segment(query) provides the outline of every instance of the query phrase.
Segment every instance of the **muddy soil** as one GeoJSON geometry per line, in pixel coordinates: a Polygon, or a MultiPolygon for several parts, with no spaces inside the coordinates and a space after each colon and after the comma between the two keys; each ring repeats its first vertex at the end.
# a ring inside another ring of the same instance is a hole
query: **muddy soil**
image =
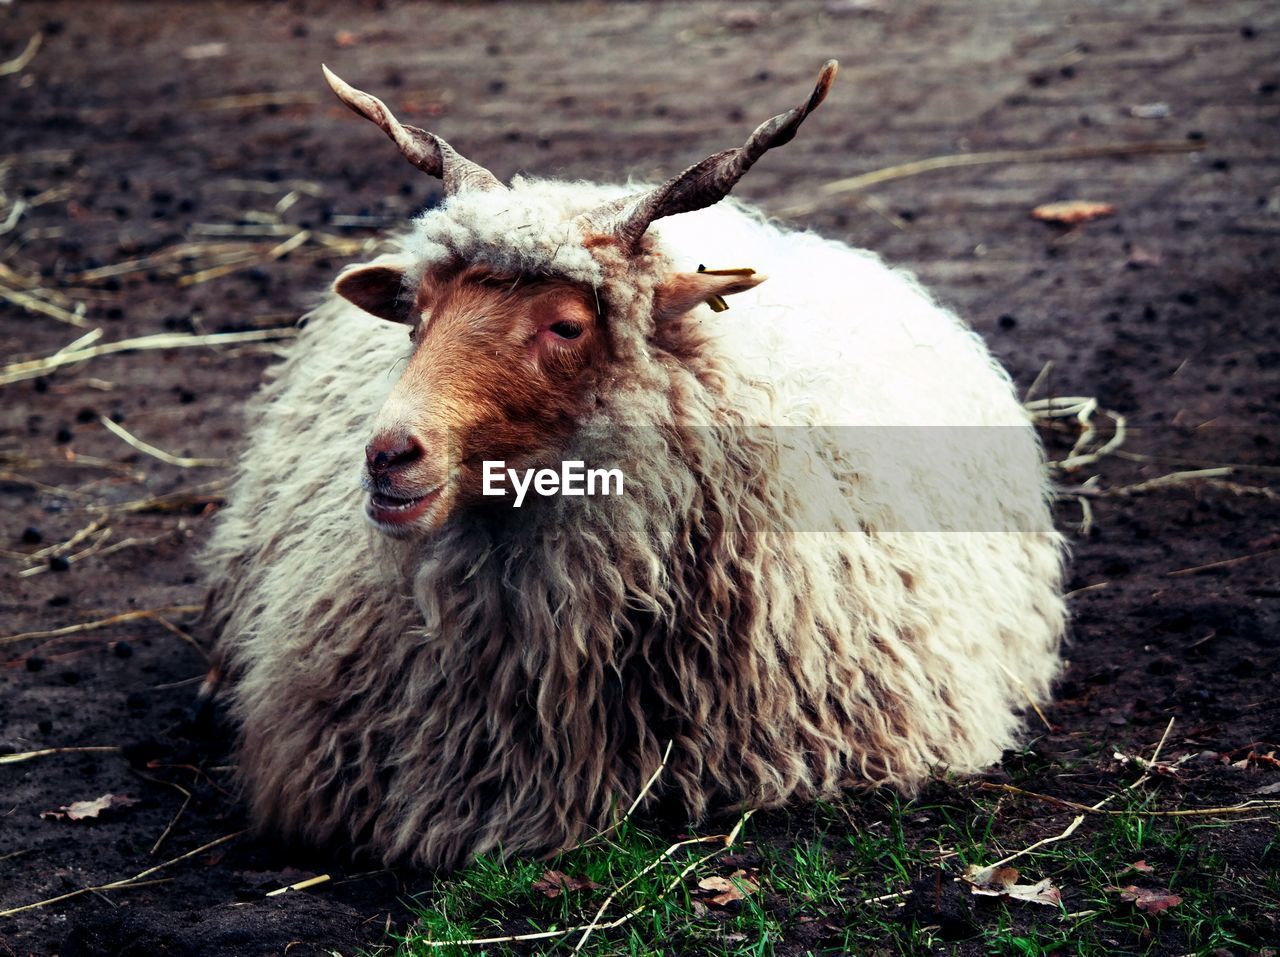
{"type": "MultiPolygon", "coordinates": [[[[1247,801],[1279,775],[1247,754],[1280,748],[1280,500],[1280,426],[1280,8],[1271,2],[1047,4],[889,2],[512,4],[53,2],[0,5],[0,62],[18,57],[34,35],[42,41],[27,65],[0,78],[0,356],[6,362],[49,355],[94,328],[105,342],[169,332],[223,333],[287,327],[367,239],[437,199],[437,187],[331,98],[318,73],[324,61],[505,176],[655,178],[738,141],[760,119],[790,104],[827,56],[845,65],[835,92],[794,143],[759,164],[738,193],[801,225],[870,249],[915,272],[984,335],[1024,389],[1039,377],[1039,394],[1092,396],[1129,422],[1124,451],[1063,479],[1116,489],[1182,470],[1236,466],[1203,479],[1090,498],[1092,529],[1082,534],[1080,502],[1065,500],[1058,518],[1073,533],[1071,660],[1032,757],[1010,758],[1025,785],[1090,803],[1116,781],[1113,751],[1148,753],[1174,716],[1166,757],[1206,752],[1210,768],[1169,795],[1190,807],[1247,801]],[[1050,162],[1009,161],[898,178],[860,193],[822,193],[824,183],[925,156],[1159,141],[1178,151],[1050,162]],[[1031,219],[1034,205],[1073,198],[1112,202],[1116,215],[1067,230],[1031,219]],[[26,294],[59,307],[37,311],[17,304],[26,294]]],[[[105,415],[173,456],[224,460],[235,455],[244,407],[281,345],[247,343],[114,354],[0,387],[0,753],[86,747],[0,767],[0,911],[130,876],[245,828],[217,747],[189,737],[184,721],[204,659],[187,638],[204,591],[192,560],[218,507],[225,467],[176,467],[134,450],[100,423],[105,415]],[[94,821],[45,820],[40,813],[111,792],[137,800],[94,821]],[[56,629],[150,608],[162,610],[72,635],[56,629]],[[72,547],[30,559],[102,520],[72,547]]],[[[88,894],[0,919],[0,954],[351,954],[403,920],[402,896],[430,885],[429,875],[382,871],[244,835],[174,865],[134,888],[88,894]],[[325,886],[268,898],[265,892],[319,872],[333,875],[325,886]]],[[[1244,874],[1277,868],[1274,817],[1224,831],[1219,850],[1244,874]]],[[[1027,817],[1019,832],[1027,844],[1061,825],[1027,817]]],[[[757,841],[794,826],[780,815],[757,822],[757,841]]],[[[820,947],[800,925],[781,952],[820,947]]],[[[1255,945],[1265,942],[1275,917],[1258,916],[1255,945]]],[[[1181,952],[1172,938],[1150,952],[1181,952]]]]}

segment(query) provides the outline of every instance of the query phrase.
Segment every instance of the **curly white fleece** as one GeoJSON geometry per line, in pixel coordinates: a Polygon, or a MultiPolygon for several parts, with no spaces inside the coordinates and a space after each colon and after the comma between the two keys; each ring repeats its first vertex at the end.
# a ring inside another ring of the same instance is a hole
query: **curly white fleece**
{"type": "Polygon", "coordinates": [[[315,313],[251,413],[249,447],[205,558],[212,587],[208,608],[241,730],[239,765],[257,824],[314,841],[356,843],[385,858],[449,867],[487,850],[549,852],[572,845],[628,806],[673,742],[660,785],[652,791],[697,817],[724,805],[766,806],[827,795],[854,783],[915,787],[939,765],[972,772],[1015,743],[1025,705],[1047,698],[1064,623],[1061,583],[1062,540],[1050,525],[1041,448],[1007,378],[977,337],[906,275],[847,245],[777,228],[736,202],[658,222],[638,254],[583,242],[570,219],[628,188],[518,180],[509,193],[458,195],[392,244],[418,270],[449,256],[514,272],[560,275],[594,288],[608,317],[614,366],[592,426],[642,426],[605,432],[629,479],[624,498],[545,499],[498,526],[461,512],[427,542],[375,539],[361,518],[360,453],[405,347],[403,331],[330,296],[315,313]],[[678,320],[698,349],[678,355],[655,346],[653,291],[671,271],[748,265],[771,277],[718,314],[703,305],[678,320]]]}

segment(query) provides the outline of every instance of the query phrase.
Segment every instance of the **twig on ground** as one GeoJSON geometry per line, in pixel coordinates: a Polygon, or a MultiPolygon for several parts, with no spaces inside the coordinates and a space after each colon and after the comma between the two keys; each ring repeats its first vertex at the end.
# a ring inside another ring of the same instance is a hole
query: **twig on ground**
{"type": "Polygon", "coordinates": [[[1267,486],[1258,486],[1226,481],[1224,477],[1232,474],[1236,466],[1216,466],[1201,469],[1178,471],[1134,484],[1109,488],[1080,487],[1069,490],[1071,495],[1079,497],[1107,498],[1112,497],[1126,497],[1186,485],[1193,485],[1219,489],[1239,495],[1255,495],[1274,500],[1280,500],[1280,492],[1267,486]]]}
{"type": "Polygon", "coordinates": [[[331,876],[327,873],[314,876],[287,886],[270,891],[264,896],[272,897],[281,895],[289,891],[296,891],[306,889],[327,882],[331,880],[331,876]]]}
{"type": "MultiPolygon", "coordinates": [[[[109,264],[67,276],[65,281],[77,283],[95,283],[103,279],[121,276],[154,269],[170,275],[182,272],[195,260],[228,261],[238,258],[260,259],[262,251],[261,244],[243,241],[224,243],[218,243],[186,241],[141,257],[109,264]]],[[[225,227],[221,235],[235,235],[235,227],[225,227]]],[[[200,231],[198,224],[190,232],[197,235],[200,231]]]]}
{"type": "Polygon", "coordinates": [[[674,742],[669,740],[663,753],[658,766],[645,783],[625,813],[606,828],[580,844],[578,848],[585,848],[601,840],[619,828],[629,819],[658,780],[665,768],[674,742]]]}
{"type": "Polygon", "coordinates": [[[37,377],[64,366],[107,355],[131,351],[161,350],[270,341],[297,336],[297,327],[291,327],[202,335],[169,333],[126,339],[100,345],[70,350],[61,350],[51,356],[9,364],[0,371],[0,386],[37,377]]]}
{"type": "Polygon", "coordinates": [[[1025,392],[1023,400],[1024,405],[1031,402],[1038,394],[1041,388],[1054,368],[1054,364],[1052,359],[1045,362],[1040,371],[1025,392]]]}
{"type": "Polygon", "coordinates": [[[130,621],[154,618],[159,615],[193,613],[203,610],[203,605],[177,605],[126,612],[105,618],[50,630],[29,632],[0,638],[0,646],[26,640],[57,637],[91,631],[130,621]]]}
{"type": "MultiPolygon", "coordinates": [[[[216,773],[231,773],[236,770],[236,766],[217,766],[206,769],[199,766],[190,764],[178,764],[160,763],[157,759],[147,762],[147,767],[154,770],[165,769],[174,769],[190,771],[195,778],[202,778],[212,787],[225,797],[234,800],[234,795],[222,786],[218,782],[211,774],[216,773]]],[[[161,781],[157,777],[155,781],[161,781]]]]}
{"type": "Polygon", "coordinates": [[[126,477],[135,482],[142,481],[146,477],[144,473],[133,467],[121,463],[92,456],[64,450],[63,458],[47,459],[31,458],[16,452],[0,452],[0,465],[33,470],[44,468],[60,468],[104,470],[126,477]]]}
{"type": "MultiPolygon", "coordinates": [[[[246,236],[269,237],[294,235],[299,227],[273,220],[263,223],[196,223],[191,227],[190,234],[206,236],[246,236]]],[[[243,244],[231,244],[238,247],[243,244]]]]}
{"type": "Polygon", "coordinates": [[[1171,473],[1130,485],[1107,488],[1082,488],[1074,490],[1074,494],[1096,497],[1123,497],[1212,478],[1221,478],[1231,474],[1231,467],[1216,467],[1203,469],[1180,471],[1171,473]]]}
{"type": "Polygon", "coordinates": [[[303,245],[311,236],[310,230],[298,229],[290,238],[269,250],[264,259],[256,256],[212,267],[180,277],[177,283],[179,288],[201,283],[218,278],[262,262],[279,259],[303,245]]]}
{"type": "Polygon", "coordinates": [[[614,929],[621,926],[665,897],[692,871],[731,846],[754,811],[746,811],[729,834],[684,840],[670,846],[640,871],[613,891],[605,900],[590,923],[555,930],[494,937],[436,941],[420,941],[420,945],[435,949],[452,946],[480,946],[560,938],[582,932],[573,952],[579,952],[590,935],[596,931],[614,929]],[[624,890],[646,874],[651,872],[678,850],[687,846],[717,842],[721,842],[722,846],[686,865],[664,888],[654,901],[644,903],[604,924],[599,921],[608,905],[624,890]]]}
{"type": "Polygon", "coordinates": [[[227,479],[216,479],[180,491],[117,504],[84,506],[86,510],[98,511],[110,514],[121,514],[152,511],[171,511],[198,504],[217,504],[224,500],[221,492],[227,485],[227,479]]]}
{"type": "Polygon", "coordinates": [[[0,470],[0,480],[7,481],[37,489],[53,496],[69,498],[86,499],[91,497],[82,491],[47,484],[23,474],[6,470],[0,470]]]}
{"type": "Polygon", "coordinates": [[[1149,770],[1155,767],[1158,761],[1161,752],[1175,723],[1176,717],[1171,716],[1162,735],[1153,751],[1152,757],[1147,764],[1148,773],[1144,773],[1141,777],[1126,787],[1124,790],[1132,790],[1149,780],[1150,778],[1149,770]]]}
{"type": "MultiPolygon", "coordinates": [[[[208,653],[191,634],[175,625],[160,614],[153,614],[152,619],[176,636],[193,647],[204,658],[208,659],[208,653]]],[[[202,679],[205,676],[198,676],[202,679]]]]}
{"type": "Polygon", "coordinates": [[[630,818],[657,781],[665,768],[673,746],[674,741],[668,741],[658,766],[643,786],[621,820],[625,821],[630,818]]]}
{"type": "Polygon", "coordinates": [[[104,517],[94,520],[79,530],[66,541],[50,545],[31,553],[26,556],[29,560],[41,561],[53,555],[66,554],[70,552],[83,541],[105,526],[108,519],[104,517]]]}
{"type": "Polygon", "coordinates": [[[895,892],[861,900],[859,903],[868,904],[876,904],[899,903],[914,892],[910,889],[898,892],[895,892]]]}
{"type": "Polygon", "coordinates": [[[177,812],[168,823],[149,851],[149,855],[155,855],[161,845],[171,832],[173,827],[187,808],[192,798],[193,792],[174,783],[166,782],[184,794],[184,800],[177,812]]]}
{"type": "MultiPolygon", "coordinates": [[[[173,532],[167,532],[149,537],[131,537],[106,545],[112,533],[112,529],[105,529],[89,547],[80,552],[67,556],[66,561],[69,566],[90,557],[103,558],[129,548],[155,545],[173,538],[173,532]]],[[[49,572],[52,568],[47,564],[42,564],[19,572],[19,577],[28,577],[49,572]]]]}
{"type": "Polygon", "coordinates": [[[206,672],[186,678],[150,686],[151,690],[172,690],[177,688],[186,687],[202,682],[207,678],[206,672]]]}
{"type": "MultiPolygon", "coordinates": [[[[1127,812],[1109,812],[1101,810],[1104,805],[1115,798],[1117,794],[1110,794],[1088,808],[1078,805],[1073,806],[1082,811],[1073,819],[1063,831],[1056,835],[1038,840],[1033,844],[990,865],[991,868],[1001,867],[1045,845],[1066,839],[1074,833],[1084,821],[1088,813],[1106,813],[1119,814],[1127,812]]],[[[1175,722],[1175,718],[1171,717],[1153,752],[1149,767],[1154,766],[1175,722]]],[[[1150,778],[1148,773],[1125,787],[1122,791],[1129,791],[1139,786],[1150,778]]],[[[1006,790],[1015,793],[1032,794],[1010,786],[1002,786],[1000,790],[1006,790]]],[[[1056,804],[1058,799],[1052,799],[1056,804]]],[[[1038,797],[1048,796],[1031,795],[1038,797]]]]}
{"type": "Polygon", "coordinates": [[[132,877],[91,887],[86,887],[51,898],[0,912],[0,917],[8,917],[33,909],[64,901],[88,893],[96,893],[130,887],[164,868],[198,855],[219,845],[239,837],[248,832],[242,830],[216,839],[184,854],[147,869],[132,877]]]}
{"type": "Polygon", "coordinates": [[[1066,839],[1074,833],[1086,818],[1086,814],[1078,814],[1062,832],[1054,836],[1041,839],[1021,850],[1007,856],[988,866],[994,868],[1003,866],[1046,845],[1066,839]]]}
{"type": "Polygon", "coordinates": [[[0,224],[0,235],[6,234],[12,231],[17,225],[24,213],[29,208],[29,204],[25,200],[17,199],[11,205],[8,213],[0,224]]]}
{"type": "MultiPolygon", "coordinates": [[[[113,535],[113,530],[107,526],[96,533],[92,542],[83,550],[65,556],[66,565],[70,565],[89,557],[105,555],[120,550],[120,548],[142,543],[141,540],[130,538],[109,547],[104,547],[106,542],[113,535]]],[[[19,577],[29,577],[50,571],[51,567],[49,563],[41,563],[25,569],[19,573],[19,577]]],[[[162,535],[156,541],[167,537],[162,535]]]]}
{"type": "Polygon", "coordinates": [[[19,73],[29,65],[40,48],[43,41],[43,32],[37,32],[31,36],[22,52],[16,57],[0,64],[0,76],[7,76],[19,73]]]}
{"type": "Polygon", "coordinates": [[[0,755],[0,765],[19,763],[39,757],[70,753],[109,752],[119,752],[123,750],[118,746],[74,746],[70,747],[49,748],[32,751],[0,755]]]}
{"type": "Polygon", "coordinates": [[[27,292],[19,291],[0,284],[0,298],[30,312],[35,312],[64,323],[81,328],[88,327],[88,322],[83,316],[41,299],[27,292]]]}
{"type": "Polygon", "coordinates": [[[104,334],[101,328],[94,329],[57,350],[56,355],[61,355],[73,352],[89,346],[97,342],[104,334]]]}
{"type": "Polygon", "coordinates": [[[133,448],[164,463],[182,468],[209,467],[225,467],[228,463],[224,459],[175,456],[134,436],[123,427],[106,416],[99,416],[100,422],[109,431],[124,441],[133,448]]]}
{"type": "MultiPolygon", "coordinates": [[[[572,952],[580,953],[591,934],[597,930],[607,930],[617,928],[648,908],[648,903],[641,904],[614,920],[601,924],[600,920],[609,906],[623,890],[660,865],[663,860],[679,846],[690,843],[706,843],[718,838],[705,838],[700,840],[680,842],[669,849],[622,885],[610,893],[601,904],[591,922],[585,927],[572,952]]],[[[723,846],[688,863],[661,892],[655,900],[661,900],[672,890],[681,883],[688,874],[732,845],[754,811],[746,811],[728,835],[723,836],[723,846]]]]}
{"type": "Polygon", "coordinates": [[[1073,471],[1115,452],[1125,442],[1127,431],[1127,420],[1122,414],[1100,407],[1096,398],[1080,396],[1062,396],[1028,401],[1023,405],[1034,420],[1047,421],[1064,418],[1076,418],[1080,428],[1080,433],[1065,459],[1049,463],[1051,467],[1064,471],[1073,471]],[[1099,412],[1112,420],[1113,430],[1111,437],[1096,448],[1089,448],[1097,432],[1092,416],[1099,412]]]}
{"type": "Polygon", "coordinates": [[[1078,527],[1078,533],[1082,536],[1087,536],[1091,533],[1093,526],[1093,508],[1088,498],[1078,495],[1074,497],[1081,510],[1081,517],[1078,527]]]}
{"type": "MultiPolygon", "coordinates": [[[[1280,809],[1280,801],[1266,801],[1252,800],[1229,806],[1206,808],[1187,808],[1168,810],[1112,810],[1094,806],[1088,806],[1064,799],[1025,790],[1009,784],[982,782],[979,786],[984,790],[998,790],[1034,799],[1090,814],[1109,815],[1113,816],[1132,815],[1147,817],[1200,817],[1240,813],[1265,809],[1280,809]]],[[[1105,800],[1111,800],[1113,795],[1105,800]]]]}
{"type": "Polygon", "coordinates": [[[1206,570],[1231,567],[1257,558],[1280,554],[1280,547],[1251,554],[1167,572],[1165,577],[1179,577],[1194,574],[1206,570]]]}
{"type": "Polygon", "coordinates": [[[1230,468],[1233,472],[1246,471],[1254,471],[1274,475],[1280,475],[1280,466],[1243,463],[1218,463],[1170,456],[1154,455],[1134,452],[1124,449],[1115,451],[1117,457],[1136,462],[1160,462],[1168,464],[1187,466],[1195,468],[1230,468]]]}
{"type": "MultiPolygon", "coordinates": [[[[1001,150],[942,155],[895,165],[826,183],[818,189],[826,197],[863,190],[879,184],[938,170],[985,165],[1002,165],[1069,161],[1073,160],[1192,152],[1205,149],[1205,142],[1179,141],[1148,141],[1123,144],[1110,144],[1018,150],[1001,150]]],[[[784,208],[779,214],[786,216],[804,215],[822,208],[827,202],[823,199],[784,208]]]]}

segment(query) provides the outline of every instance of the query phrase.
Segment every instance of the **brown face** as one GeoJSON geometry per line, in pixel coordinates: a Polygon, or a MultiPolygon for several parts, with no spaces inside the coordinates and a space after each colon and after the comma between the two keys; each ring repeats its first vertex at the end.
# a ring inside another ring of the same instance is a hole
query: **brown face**
{"type": "Polygon", "coordinates": [[[589,407],[595,379],[609,356],[591,292],[562,281],[537,281],[498,276],[476,268],[427,275],[413,305],[397,303],[400,273],[384,267],[368,267],[343,275],[336,291],[372,313],[407,323],[413,350],[407,366],[379,413],[366,452],[367,516],[381,531],[401,537],[437,528],[458,508],[505,500],[481,497],[484,461],[504,460],[509,469],[542,465],[589,407]]]}

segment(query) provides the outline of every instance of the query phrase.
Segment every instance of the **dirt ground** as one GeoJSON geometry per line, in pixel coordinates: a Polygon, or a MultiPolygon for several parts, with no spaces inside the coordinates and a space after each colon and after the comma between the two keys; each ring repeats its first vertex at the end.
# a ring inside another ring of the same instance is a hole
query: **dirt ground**
{"type": "MultiPolygon", "coordinates": [[[[433,201],[437,187],[330,97],[318,70],[323,61],[496,171],[597,179],[656,178],[731,144],[804,91],[825,57],[843,61],[837,88],[794,143],[759,163],[737,195],[908,268],[975,325],[1024,389],[1042,373],[1039,394],[1091,396],[1128,419],[1124,451],[1063,480],[1114,489],[1184,470],[1235,465],[1206,479],[1092,497],[1092,531],[1074,536],[1071,661],[1031,758],[1010,758],[1025,787],[1092,804],[1115,779],[1114,751],[1148,754],[1174,716],[1166,758],[1207,753],[1204,772],[1167,788],[1171,805],[1218,806],[1252,799],[1280,779],[1278,768],[1247,755],[1280,749],[1280,497],[1280,425],[1280,7],[1271,1],[1031,3],[841,0],[786,3],[337,3],[17,2],[0,7],[0,62],[43,37],[29,64],[0,78],[0,360],[50,356],[94,328],[105,342],[164,333],[221,333],[287,327],[368,238],[433,201]],[[1174,143],[1180,151],[1038,163],[1025,159],[899,178],[858,193],[824,194],[820,187],[839,178],[939,154],[1134,143],[1174,143]],[[1076,198],[1114,203],[1115,215],[1068,230],[1031,219],[1036,204],[1076,198]]],[[[0,753],[98,746],[0,766],[0,911],[128,877],[245,828],[216,747],[188,739],[183,723],[204,659],[185,637],[204,594],[192,560],[218,505],[223,466],[180,468],[135,451],[100,423],[104,415],[172,455],[222,460],[235,456],[242,410],[280,345],[240,344],[112,354],[0,386],[0,753]],[[93,823],[41,818],[41,812],[112,792],[138,799],[93,823]],[[68,636],[53,630],[148,608],[161,611],[68,636]],[[100,523],[72,546],[28,558],[100,523]]],[[[349,864],[243,836],[166,868],[148,882],[0,917],[0,955],[353,953],[405,919],[400,900],[431,877],[349,864]],[[322,887],[266,898],[264,892],[316,872],[334,876],[322,887]]],[[[1280,869],[1274,815],[1224,829],[1217,849],[1244,875],[1280,869]]],[[[1253,948],[1280,939],[1274,912],[1250,923],[1253,948]]],[[[1077,529],[1082,507],[1073,498],[1060,508],[1062,526],[1077,529]]],[[[799,928],[781,953],[821,947],[799,928]]],[[[1179,953],[1179,940],[1158,938],[1148,952],[1179,953]]]]}

